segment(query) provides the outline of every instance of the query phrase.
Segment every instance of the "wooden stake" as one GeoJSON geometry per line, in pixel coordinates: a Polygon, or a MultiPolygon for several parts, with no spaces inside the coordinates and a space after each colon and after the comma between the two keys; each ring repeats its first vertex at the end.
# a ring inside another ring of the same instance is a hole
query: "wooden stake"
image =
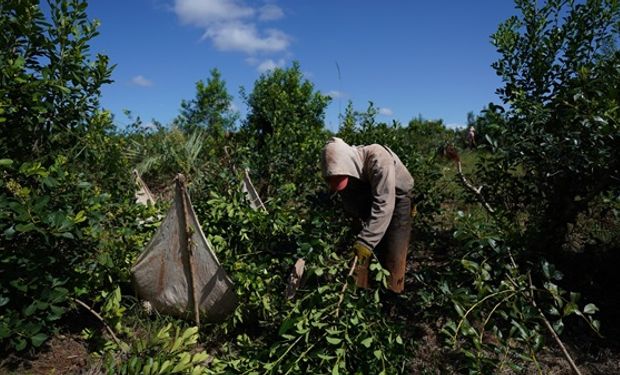
{"type": "Polygon", "coordinates": [[[183,215],[183,226],[186,238],[185,241],[181,241],[182,252],[184,249],[188,259],[189,281],[189,286],[191,290],[192,303],[193,307],[194,319],[197,326],[200,326],[199,300],[197,296],[197,290],[195,280],[195,273],[194,256],[192,248],[191,236],[192,234],[188,222],[187,195],[188,195],[185,184],[185,178],[182,174],[178,174],[176,179],[178,192],[177,192],[181,198],[182,211],[183,215]]]}

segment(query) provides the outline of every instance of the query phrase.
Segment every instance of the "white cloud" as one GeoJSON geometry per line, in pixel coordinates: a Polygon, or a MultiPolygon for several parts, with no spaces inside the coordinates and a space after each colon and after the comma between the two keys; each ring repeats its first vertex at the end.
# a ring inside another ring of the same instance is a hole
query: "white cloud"
{"type": "Polygon", "coordinates": [[[253,24],[237,22],[228,22],[230,23],[218,24],[212,27],[208,28],[203,37],[211,39],[217,48],[224,51],[241,51],[250,54],[258,52],[277,52],[285,50],[289,44],[289,37],[281,31],[273,29],[266,30],[264,35],[259,35],[259,32],[253,24]]]}
{"type": "Polygon", "coordinates": [[[344,96],[345,95],[341,92],[337,90],[332,90],[328,92],[325,94],[335,99],[336,98],[340,98],[344,96]]]}
{"type": "Polygon", "coordinates": [[[245,59],[245,60],[247,64],[254,66],[259,64],[259,59],[254,56],[250,56],[245,59]]]}
{"type": "Polygon", "coordinates": [[[153,86],[153,82],[150,80],[141,75],[136,75],[138,76],[133,77],[131,81],[134,85],[142,87],[148,87],[153,86]]]}
{"type": "Polygon", "coordinates": [[[284,66],[285,61],[282,59],[278,60],[277,62],[271,59],[267,59],[260,64],[258,65],[257,69],[259,73],[264,73],[271,70],[274,70],[275,68],[284,66]]]}
{"type": "Polygon", "coordinates": [[[381,107],[380,109],[379,107],[379,114],[386,116],[393,116],[393,111],[389,108],[385,107],[381,107]]]}
{"type": "Polygon", "coordinates": [[[256,27],[255,22],[274,20],[284,16],[283,10],[274,4],[268,4],[258,9],[248,6],[241,0],[175,0],[174,7],[175,12],[182,23],[204,28],[203,38],[211,41],[221,51],[239,51],[249,54],[278,52],[285,51],[290,43],[290,37],[282,31],[275,29],[269,29],[263,30],[256,27]]]}
{"type": "Polygon", "coordinates": [[[258,18],[262,21],[268,21],[280,19],[285,15],[281,8],[273,4],[267,4],[259,9],[259,14],[258,18]]]}
{"type": "Polygon", "coordinates": [[[459,128],[465,128],[466,126],[465,124],[457,123],[450,123],[445,125],[447,126],[445,127],[454,129],[459,128]]]}
{"type": "Polygon", "coordinates": [[[215,23],[241,19],[254,15],[255,11],[251,8],[238,3],[234,0],[175,0],[174,11],[183,23],[189,24],[202,27],[208,27],[215,23]]]}

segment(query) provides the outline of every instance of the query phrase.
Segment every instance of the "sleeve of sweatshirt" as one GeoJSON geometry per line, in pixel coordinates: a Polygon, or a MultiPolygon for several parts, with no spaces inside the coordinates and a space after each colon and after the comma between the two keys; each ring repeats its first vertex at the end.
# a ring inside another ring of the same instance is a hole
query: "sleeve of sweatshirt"
{"type": "Polygon", "coordinates": [[[382,147],[369,153],[365,165],[369,182],[371,186],[372,198],[372,203],[370,217],[364,224],[363,228],[356,239],[367,245],[372,249],[376,247],[383,237],[389,225],[393,214],[395,201],[395,169],[393,157],[382,147]]]}

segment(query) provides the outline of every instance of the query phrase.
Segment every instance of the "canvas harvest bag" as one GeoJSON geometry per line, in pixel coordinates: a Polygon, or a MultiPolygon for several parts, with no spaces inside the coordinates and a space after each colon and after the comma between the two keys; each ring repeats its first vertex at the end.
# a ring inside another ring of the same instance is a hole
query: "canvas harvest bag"
{"type": "Polygon", "coordinates": [[[134,169],[132,172],[134,177],[135,182],[138,188],[138,189],[135,193],[136,203],[146,205],[148,205],[149,202],[154,205],[157,201],[146,184],[139,175],[138,171],[134,169]]]}
{"type": "Polygon", "coordinates": [[[175,180],[176,186],[173,204],[154,236],[141,254],[132,268],[132,276],[134,287],[139,297],[151,303],[152,307],[160,313],[183,317],[192,317],[199,325],[201,316],[208,321],[221,321],[236,308],[237,301],[232,282],[220,264],[202,230],[186,189],[184,176],[179,174],[175,180]]]}

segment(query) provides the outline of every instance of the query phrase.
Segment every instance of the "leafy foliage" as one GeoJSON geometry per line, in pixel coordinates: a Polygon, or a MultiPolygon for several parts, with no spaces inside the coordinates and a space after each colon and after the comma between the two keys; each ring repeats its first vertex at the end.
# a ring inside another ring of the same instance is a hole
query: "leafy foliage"
{"type": "Polygon", "coordinates": [[[537,353],[545,346],[545,313],[551,316],[554,330],[561,333],[568,316],[580,316],[597,332],[601,324],[591,316],[597,309],[594,304],[580,305],[580,294],[563,290],[558,284],[563,278],[563,274],[548,262],[543,260],[538,264],[529,264],[529,270],[524,273],[523,261],[517,256],[524,253],[522,249],[512,247],[505,233],[492,222],[481,220],[473,214],[460,213],[454,237],[462,246],[451,266],[436,287],[442,293],[452,302],[457,316],[443,327],[447,343],[461,352],[464,367],[473,373],[499,371],[508,368],[523,372],[526,364],[531,361],[537,366],[537,353]],[[533,283],[531,273],[539,274],[543,288],[536,288],[533,283]],[[521,347],[522,354],[512,349],[516,346],[521,347]],[[545,311],[540,310],[538,306],[545,306],[545,311]]]}
{"type": "Polygon", "coordinates": [[[493,65],[505,84],[498,92],[509,109],[491,105],[475,123],[484,133],[486,144],[477,173],[496,212],[495,217],[482,219],[469,216],[457,226],[455,238],[465,251],[460,260],[461,266],[471,277],[471,285],[448,281],[452,276],[447,274],[446,283],[437,285],[453,302],[458,318],[444,327],[447,335],[463,356],[465,368],[486,373],[508,365],[521,372],[529,359],[540,369],[536,354],[544,344],[545,320],[552,320],[553,329],[560,334],[569,315],[580,317],[596,332],[601,324],[591,316],[598,308],[593,304],[580,305],[580,293],[564,291],[563,273],[549,262],[562,260],[561,252],[577,219],[603,197],[618,194],[618,162],[613,152],[618,145],[618,53],[614,44],[618,36],[619,7],[616,1],[588,1],[584,3],[550,1],[540,4],[536,1],[518,0],[516,4],[521,13],[500,25],[492,40],[502,57],[493,65]],[[519,343],[526,354],[518,358],[508,343],[519,343]]]}
{"type": "Polygon", "coordinates": [[[193,352],[199,338],[197,327],[191,327],[181,331],[178,326],[173,331],[172,324],[168,323],[162,328],[147,332],[146,337],[138,337],[132,340],[129,350],[119,358],[114,356],[113,352],[109,352],[105,359],[105,367],[109,373],[120,374],[205,374],[207,365],[211,357],[204,351],[193,352]],[[172,330],[174,334],[170,335],[172,330]]]}
{"type": "Polygon", "coordinates": [[[305,186],[317,180],[318,164],[314,162],[311,166],[313,172],[309,173],[307,164],[301,163],[317,156],[327,135],[323,124],[324,112],[330,98],[314,91],[314,85],[304,78],[298,63],[294,63],[289,69],[277,68],[262,75],[255,83],[253,90],[246,98],[249,111],[247,119],[240,129],[240,135],[247,140],[244,157],[251,170],[260,172],[267,179],[257,181],[260,190],[268,196],[272,195],[274,187],[280,186],[291,180],[305,186]]]}
{"type": "Polygon", "coordinates": [[[443,332],[443,351],[458,372],[485,373],[539,369],[538,352],[549,343],[544,321],[549,320],[558,334],[577,318],[595,331],[602,330],[593,301],[568,288],[563,270],[540,250],[547,243],[559,248],[565,236],[562,228],[581,217],[581,225],[598,232],[595,239],[612,247],[617,238],[608,228],[618,228],[618,166],[614,151],[618,145],[618,53],[612,43],[617,36],[618,4],[614,1],[549,1],[539,7],[535,1],[517,0],[522,15],[504,22],[492,39],[503,57],[494,65],[506,84],[500,90],[506,109],[492,103],[477,117],[469,115],[483,146],[452,157],[462,163],[496,210],[492,216],[478,208],[475,191],[464,189],[460,175],[436,153],[440,146],[463,144],[460,130],[447,129],[442,122],[414,118],[407,124],[379,122],[373,102],[362,112],[348,104],[337,134],[351,144],[383,143],[396,152],[415,177],[414,265],[406,278],[415,280],[416,288],[397,298],[385,290],[387,272],[374,259],[370,269],[375,283],[371,290],[358,290],[346,276],[351,262],[348,250],[355,236],[336,196],[330,196],[319,173],[318,154],[331,133],[324,128],[324,115],[329,99],[304,78],[299,63],[263,74],[245,97],[250,112],[237,129],[224,81],[216,68],[208,80],[196,83],[196,98],[181,103],[180,116],[171,124],[144,129],[139,119],[123,133],[114,128],[110,114],[98,110],[99,87],[109,81],[110,70],[105,55],[89,62],[88,41],[96,35],[96,23],[85,20],[85,1],[52,1],[47,17],[35,1],[14,1],[0,4],[3,31],[0,65],[0,150],[9,158],[0,160],[0,344],[4,351],[35,350],[64,326],[59,323],[77,299],[86,300],[120,339],[117,343],[89,326],[84,332],[109,373],[333,373],[407,373],[411,368],[418,341],[417,324],[431,323],[443,332]],[[144,207],[134,204],[131,168],[137,167],[165,203],[168,185],[177,172],[187,174],[196,213],[223,266],[232,276],[240,306],[227,321],[192,327],[179,320],[140,312],[129,291],[130,267],[159,222],[167,204],[144,207]],[[239,181],[248,167],[266,207],[266,211],[250,209],[239,181]],[[294,299],[283,295],[291,266],[302,257],[307,269],[294,299]],[[435,269],[419,269],[419,252],[444,260],[435,269]]]}
{"type": "Polygon", "coordinates": [[[138,236],[130,242],[122,244],[136,233],[140,208],[118,207],[109,195],[88,181],[83,174],[68,170],[67,157],[59,156],[53,164],[47,168],[36,162],[24,163],[18,168],[12,167],[12,163],[3,167],[4,178],[0,185],[0,208],[1,215],[0,228],[3,251],[0,258],[3,267],[0,297],[4,311],[0,319],[0,339],[19,350],[25,349],[28,345],[38,346],[56,329],[54,323],[66,312],[70,297],[95,296],[119,282],[128,280],[128,267],[132,261],[132,253],[126,250],[142,245],[138,236]]]}
{"type": "Polygon", "coordinates": [[[97,35],[97,22],[88,20],[86,14],[87,2],[78,0],[58,0],[50,1],[49,17],[45,16],[37,0],[12,0],[3,2],[0,6],[0,27],[3,31],[0,41],[0,119],[0,153],[20,161],[34,153],[42,157],[59,146],[70,146],[76,141],[76,137],[87,129],[98,110],[98,96],[102,85],[110,82],[111,69],[108,65],[108,56],[100,55],[90,62],[88,41],[97,35]]]}
{"type": "Polygon", "coordinates": [[[205,157],[202,153],[206,139],[206,133],[202,130],[196,129],[189,134],[176,127],[170,129],[160,128],[153,133],[132,135],[131,147],[126,151],[126,155],[134,162],[138,171],[142,174],[147,174],[157,187],[168,183],[176,173],[182,173],[186,176],[190,176],[192,181],[199,182],[204,176],[205,157]]]}
{"type": "Polygon", "coordinates": [[[175,121],[176,124],[187,131],[191,131],[197,129],[206,129],[210,136],[223,136],[225,131],[229,131],[233,129],[236,120],[238,116],[231,108],[232,104],[232,97],[226,90],[225,83],[221,77],[221,73],[216,69],[211,69],[211,75],[206,83],[201,80],[196,83],[196,97],[189,101],[183,100],[181,104],[181,113],[175,121]]]}
{"type": "Polygon", "coordinates": [[[584,4],[550,1],[538,8],[535,1],[516,1],[523,17],[513,17],[501,25],[492,39],[502,57],[493,65],[506,84],[498,92],[510,109],[507,113],[507,123],[497,140],[500,146],[483,167],[482,177],[488,182],[492,181],[495,204],[507,209],[503,212],[513,218],[526,211],[528,219],[528,229],[542,247],[556,248],[564,242],[567,235],[568,225],[574,224],[577,216],[599,195],[611,191],[618,193],[620,167],[615,152],[619,143],[619,112],[618,79],[620,56],[614,44],[618,38],[619,4],[614,1],[588,1],[584,4]]]}

